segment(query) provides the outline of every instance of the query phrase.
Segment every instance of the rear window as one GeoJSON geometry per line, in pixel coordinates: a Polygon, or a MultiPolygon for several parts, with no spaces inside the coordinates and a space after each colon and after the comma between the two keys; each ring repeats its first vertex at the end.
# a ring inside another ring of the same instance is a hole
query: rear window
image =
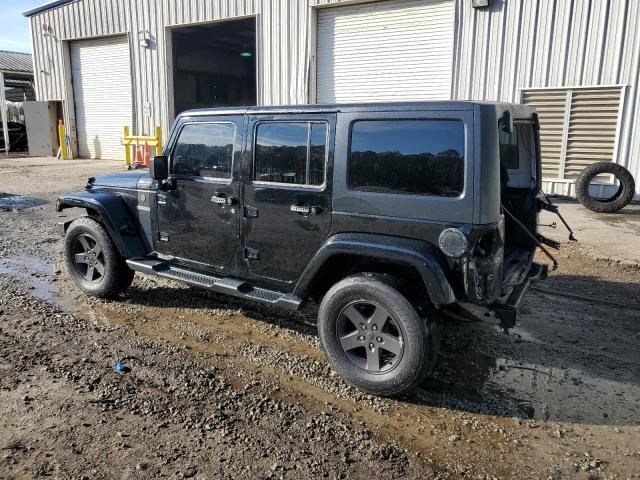
{"type": "Polygon", "coordinates": [[[398,120],[388,121],[375,120],[371,121],[357,121],[352,124],[349,160],[349,182],[351,189],[359,191],[387,193],[455,197],[462,195],[464,184],[464,125],[461,121],[441,120],[398,120]]]}
{"type": "Polygon", "coordinates": [[[503,167],[509,170],[516,170],[520,168],[521,164],[521,160],[527,160],[530,162],[534,157],[533,153],[535,144],[535,139],[532,124],[524,122],[520,123],[515,123],[511,132],[507,132],[500,130],[499,135],[500,157],[501,163],[503,167]]]}
{"type": "Polygon", "coordinates": [[[499,134],[500,160],[501,168],[500,172],[501,184],[509,187],[518,188],[533,188],[537,182],[538,171],[537,173],[538,163],[536,153],[536,136],[534,126],[528,122],[515,122],[514,127],[510,133],[501,130],[499,134]]]}

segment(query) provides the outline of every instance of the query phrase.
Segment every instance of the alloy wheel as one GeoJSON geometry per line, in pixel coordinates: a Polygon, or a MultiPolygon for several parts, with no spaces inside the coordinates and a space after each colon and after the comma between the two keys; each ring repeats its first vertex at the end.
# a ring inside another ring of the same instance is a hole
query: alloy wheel
{"type": "Polygon", "coordinates": [[[87,234],[82,234],[75,239],[72,250],[72,260],[77,272],[87,281],[94,283],[99,283],[105,275],[106,265],[104,254],[99,244],[94,238],[87,234]]]}
{"type": "Polygon", "coordinates": [[[380,374],[389,372],[398,365],[403,355],[405,343],[401,328],[393,315],[380,305],[370,301],[356,301],[346,306],[340,313],[337,324],[337,333],[340,346],[349,360],[357,366],[372,374],[380,374]]]}

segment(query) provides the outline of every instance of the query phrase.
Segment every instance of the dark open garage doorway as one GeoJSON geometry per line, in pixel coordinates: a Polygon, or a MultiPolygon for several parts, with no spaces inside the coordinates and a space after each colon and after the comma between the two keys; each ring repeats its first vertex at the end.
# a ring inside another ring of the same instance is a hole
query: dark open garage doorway
{"type": "Polygon", "coordinates": [[[189,109],[223,106],[257,105],[256,56],[256,18],[249,18],[176,28],[172,30],[174,99],[175,115],[189,109]]]}

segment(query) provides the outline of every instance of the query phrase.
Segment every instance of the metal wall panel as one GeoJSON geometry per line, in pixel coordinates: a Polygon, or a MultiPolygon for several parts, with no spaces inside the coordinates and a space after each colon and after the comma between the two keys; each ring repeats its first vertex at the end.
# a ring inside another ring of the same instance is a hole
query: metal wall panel
{"type": "Polygon", "coordinates": [[[72,40],[128,33],[130,46],[134,103],[134,132],[144,134],[151,133],[154,125],[160,125],[166,133],[171,124],[170,71],[170,49],[169,38],[170,27],[195,23],[216,21],[238,17],[256,16],[258,32],[258,103],[263,105],[308,103],[316,98],[312,91],[315,56],[312,45],[315,33],[315,7],[357,3],[352,0],[85,0],[56,7],[30,17],[38,100],[63,100],[65,107],[65,120],[72,136],[75,140],[75,118],[68,105],[73,104],[68,55],[68,42],[72,40]],[[152,38],[152,48],[143,48],[139,42],[139,36],[146,33],[152,38]]]}
{"type": "MultiPolygon", "coordinates": [[[[626,85],[615,159],[632,171],[636,178],[640,178],[640,95],[638,88],[640,77],[640,2],[632,0],[493,0],[489,9],[473,9],[469,0],[455,0],[455,29],[452,98],[520,102],[522,88],[604,85],[626,85]]],[[[315,61],[314,42],[315,10],[310,8],[359,2],[346,0],[82,0],[31,16],[38,100],[65,100],[71,95],[66,40],[95,36],[128,33],[130,42],[134,99],[135,130],[140,133],[149,133],[153,124],[160,124],[166,132],[170,123],[166,27],[250,15],[258,16],[258,100],[262,105],[313,102],[315,61]],[[154,41],[152,50],[141,47],[137,38],[140,31],[148,31],[154,41]]],[[[553,182],[546,186],[551,192],[571,193],[572,183],[553,182]]],[[[67,107],[67,123],[73,125],[73,119],[67,107]]]]}
{"type": "Polygon", "coordinates": [[[61,100],[65,102],[65,119],[75,139],[75,118],[67,106],[72,104],[68,60],[68,44],[71,40],[121,34],[128,34],[132,69],[130,81],[133,85],[135,123],[133,127],[137,134],[151,134],[154,125],[161,125],[166,133],[170,126],[168,85],[167,38],[171,26],[216,21],[237,17],[256,16],[258,20],[258,102],[263,105],[308,103],[309,99],[309,79],[312,57],[309,46],[309,31],[310,7],[317,4],[340,3],[335,0],[171,0],[83,0],[48,10],[30,17],[38,100],[61,100]],[[140,36],[146,33],[152,38],[152,48],[140,46],[140,36]]]}
{"type": "MultiPolygon", "coordinates": [[[[624,93],[618,138],[614,150],[614,160],[628,168],[636,179],[640,179],[640,96],[638,85],[640,77],[640,3],[636,0],[493,0],[487,9],[473,9],[470,2],[458,0],[456,9],[457,45],[454,63],[454,82],[451,98],[460,99],[520,102],[524,88],[588,86],[624,86],[624,93]]],[[[566,180],[544,182],[547,191],[564,195],[573,193],[573,184],[566,180]]],[[[637,182],[636,198],[640,198],[640,181],[637,182]]]]}

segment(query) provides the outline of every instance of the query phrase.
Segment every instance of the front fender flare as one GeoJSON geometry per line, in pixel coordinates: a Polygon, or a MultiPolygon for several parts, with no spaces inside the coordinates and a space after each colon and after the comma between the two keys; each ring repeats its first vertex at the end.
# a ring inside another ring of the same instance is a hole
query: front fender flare
{"type": "Polygon", "coordinates": [[[434,246],[427,242],[419,240],[386,236],[377,234],[342,233],[334,235],[325,241],[306,267],[294,290],[294,295],[304,298],[308,293],[315,277],[327,260],[336,255],[360,256],[415,268],[420,275],[433,304],[437,307],[455,302],[456,298],[453,290],[445,272],[446,267],[438,259],[440,253],[434,246]]]}
{"type": "MultiPolygon", "coordinates": [[[[123,199],[114,193],[106,192],[79,192],[66,194],[59,197],[56,203],[56,210],[61,211],[67,208],[83,208],[96,213],[112,239],[121,255],[125,258],[146,256],[147,252],[142,240],[138,225],[123,199]]],[[[69,222],[65,222],[63,229],[65,233],[69,222]]]]}

